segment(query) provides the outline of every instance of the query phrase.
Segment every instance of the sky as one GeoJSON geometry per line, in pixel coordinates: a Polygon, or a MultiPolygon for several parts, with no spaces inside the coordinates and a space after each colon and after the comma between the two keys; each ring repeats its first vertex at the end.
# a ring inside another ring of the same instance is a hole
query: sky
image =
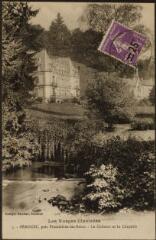
{"type": "MultiPolygon", "coordinates": [[[[51,23],[51,21],[55,19],[58,12],[60,12],[65,22],[69,29],[73,29],[77,27],[81,27],[80,25],[80,21],[78,21],[88,3],[82,2],[35,2],[31,2],[30,4],[34,9],[38,9],[40,10],[36,17],[30,21],[34,24],[39,24],[47,30],[48,30],[49,27],[51,23]]],[[[141,5],[143,7],[142,16],[143,14],[142,23],[149,28],[154,34],[154,4],[152,3],[137,3],[137,5],[141,5]]]]}

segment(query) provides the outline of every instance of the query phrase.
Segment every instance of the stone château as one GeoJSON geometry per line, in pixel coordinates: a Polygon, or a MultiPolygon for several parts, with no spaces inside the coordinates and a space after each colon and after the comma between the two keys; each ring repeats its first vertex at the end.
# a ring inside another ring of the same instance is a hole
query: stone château
{"type": "Polygon", "coordinates": [[[37,80],[35,86],[35,92],[37,97],[41,97],[45,102],[51,101],[60,102],[65,99],[79,98],[80,96],[80,83],[79,70],[79,66],[68,57],[58,57],[54,56],[50,57],[49,56],[46,51],[47,50],[42,50],[41,52],[37,53],[36,57],[38,69],[37,70],[37,80]]]}

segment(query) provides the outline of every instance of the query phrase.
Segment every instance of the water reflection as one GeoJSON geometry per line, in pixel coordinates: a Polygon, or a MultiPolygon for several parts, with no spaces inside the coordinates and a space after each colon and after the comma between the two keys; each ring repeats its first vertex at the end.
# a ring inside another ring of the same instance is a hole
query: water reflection
{"type": "MultiPolygon", "coordinates": [[[[17,180],[32,181],[40,179],[47,179],[57,177],[56,175],[57,175],[54,171],[52,172],[44,171],[43,167],[37,168],[38,164],[37,162],[33,163],[32,162],[32,166],[21,169],[16,170],[6,174],[3,174],[3,179],[6,180],[17,180]]],[[[58,172],[59,174],[59,169],[58,172]]]]}

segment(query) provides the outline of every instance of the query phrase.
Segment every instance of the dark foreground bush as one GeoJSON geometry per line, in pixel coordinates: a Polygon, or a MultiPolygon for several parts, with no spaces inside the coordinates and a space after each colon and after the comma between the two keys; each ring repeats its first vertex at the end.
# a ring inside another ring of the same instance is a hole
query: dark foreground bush
{"type": "Polygon", "coordinates": [[[79,197],[75,197],[70,200],[67,200],[64,196],[60,195],[55,196],[57,197],[53,197],[48,200],[48,203],[52,205],[52,206],[56,206],[58,207],[60,211],[79,213],[81,212],[81,213],[86,211],[84,204],[82,203],[82,199],[79,197]]]}
{"type": "Polygon", "coordinates": [[[135,139],[129,139],[125,141],[122,140],[118,137],[107,141],[103,146],[101,150],[101,154],[96,158],[95,163],[95,168],[91,167],[86,176],[87,183],[86,192],[84,198],[86,204],[89,209],[98,211],[97,210],[101,211],[114,210],[121,207],[127,207],[137,209],[152,209],[154,206],[154,162],[155,158],[154,153],[154,141],[138,141],[135,139]]]}
{"type": "Polygon", "coordinates": [[[154,130],[155,128],[154,120],[153,119],[149,119],[147,120],[136,120],[132,122],[131,127],[132,130],[154,130]]]}
{"type": "Polygon", "coordinates": [[[154,163],[155,159],[154,150],[154,141],[139,141],[133,137],[125,141],[119,137],[115,137],[103,143],[103,146],[97,147],[92,151],[93,146],[88,144],[84,149],[88,149],[86,152],[86,159],[83,151],[83,165],[87,159],[91,164],[86,174],[84,174],[86,181],[86,186],[82,195],[75,198],[69,201],[59,197],[51,199],[49,203],[58,207],[61,211],[74,212],[91,212],[100,213],[116,211],[122,208],[129,208],[137,210],[150,210],[154,209],[154,163]]]}

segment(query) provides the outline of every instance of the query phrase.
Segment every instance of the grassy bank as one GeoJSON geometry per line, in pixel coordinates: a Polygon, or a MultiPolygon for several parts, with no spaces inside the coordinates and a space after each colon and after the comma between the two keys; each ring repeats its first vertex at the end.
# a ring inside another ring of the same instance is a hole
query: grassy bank
{"type": "MultiPolygon", "coordinates": [[[[28,113],[35,117],[35,116],[41,118],[47,118],[48,120],[53,118],[68,119],[83,119],[85,114],[86,110],[82,105],[71,103],[60,103],[62,104],[54,103],[40,103],[32,105],[28,110],[27,108],[28,113]]],[[[139,118],[153,118],[155,113],[155,111],[154,106],[137,106],[136,109],[136,117],[139,118]]]]}
{"type": "Polygon", "coordinates": [[[59,104],[55,103],[47,104],[49,103],[39,103],[41,104],[36,104],[32,106],[30,106],[32,107],[26,110],[33,116],[37,115],[38,116],[41,118],[44,117],[42,118],[52,119],[54,116],[54,118],[67,119],[83,119],[84,117],[85,110],[81,105],[70,103],[63,103],[59,104]]]}

